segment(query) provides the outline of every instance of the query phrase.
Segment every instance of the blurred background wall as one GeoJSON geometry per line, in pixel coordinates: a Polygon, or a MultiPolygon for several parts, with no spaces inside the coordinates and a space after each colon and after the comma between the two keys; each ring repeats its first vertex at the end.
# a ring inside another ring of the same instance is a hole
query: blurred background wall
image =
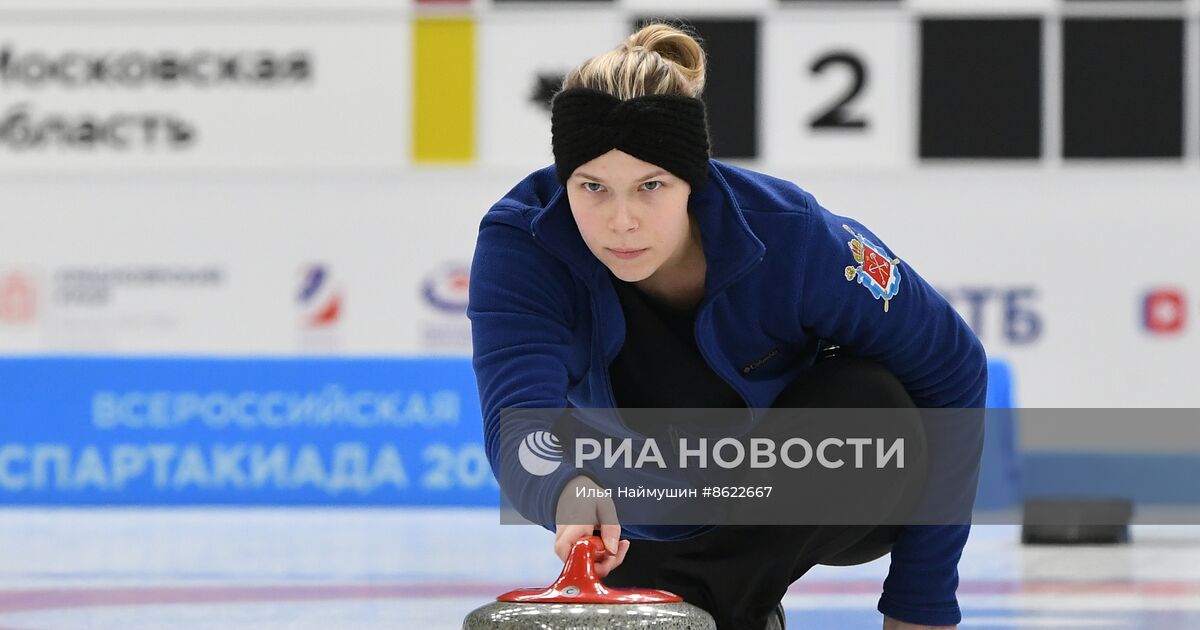
{"type": "MultiPolygon", "coordinates": [[[[469,369],[470,331],[464,310],[475,231],[483,212],[526,174],[551,162],[547,102],[565,72],[585,58],[613,47],[646,18],[686,19],[705,41],[711,59],[707,91],[715,157],[794,181],[834,212],[860,219],[955,305],[996,359],[1011,367],[1013,403],[1028,407],[1195,407],[1196,308],[1200,308],[1196,239],[1200,217],[1200,1],[954,0],[798,0],[324,1],[4,0],[0,2],[0,351],[7,357],[0,372],[0,483],[18,503],[70,488],[114,500],[116,465],[149,493],[203,490],[180,473],[189,443],[246,443],[235,459],[245,478],[271,481],[277,467],[294,483],[305,443],[316,445],[325,476],[360,469],[391,491],[402,488],[378,438],[395,441],[397,460],[460,467],[481,488],[477,403],[469,369]],[[438,431],[392,408],[445,401],[453,393],[455,434],[438,431]],[[108,490],[80,462],[94,445],[108,490]],[[150,442],[174,445],[171,455],[154,456],[150,442]],[[287,464],[272,459],[272,445],[285,443],[287,464]],[[235,401],[254,391],[253,407],[235,401]],[[356,431],[394,431],[363,438],[356,431]]],[[[216,454],[202,446],[206,479],[214,479],[216,454]]]]}

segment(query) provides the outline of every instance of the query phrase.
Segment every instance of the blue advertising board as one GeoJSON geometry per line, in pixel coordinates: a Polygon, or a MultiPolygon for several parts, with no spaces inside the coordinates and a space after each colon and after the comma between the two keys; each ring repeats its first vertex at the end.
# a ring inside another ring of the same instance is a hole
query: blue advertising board
{"type": "Polygon", "coordinates": [[[12,505],[86,505],[205,504],[498,506],[499,490],[485,455],[475,381],[468,359],[347,359],[73,358],[0,358],[0,503],[12,505]]]}
{"type": "MultiPolygon", "coordinates": [[[[499,506],[499,489],[485,454],[475,378],[468,359],[454,358],[162,358],[34,357],[0,359],[0,505],[276,505],[499,506]]],[[[977,506],[982,509],[1005,508],[1017,503],[1014,418],[990,415],[977,506]]],[[[1011,406],[1008,370],[1002,362],[991,363],[990,407],[1011,406]]]]}

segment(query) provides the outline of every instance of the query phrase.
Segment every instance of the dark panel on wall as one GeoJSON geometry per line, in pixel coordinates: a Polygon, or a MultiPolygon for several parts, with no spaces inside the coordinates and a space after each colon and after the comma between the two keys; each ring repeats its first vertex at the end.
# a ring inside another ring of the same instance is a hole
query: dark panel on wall
{"type": "Polygon", "coordinates": [[[926,19],[921,22],[921,55],[919,152],[922,158],[1039,158],[1042,153],[1042,22],[1038,19],[926,19]]]}
{"type": "Polygon", "coordinates": [[[1065,19],[1063,31],[1063,152],[1069,158],[1183,157],[1184,52],[1184,22],[1178,19],[1080,19],[1065,19]]]}

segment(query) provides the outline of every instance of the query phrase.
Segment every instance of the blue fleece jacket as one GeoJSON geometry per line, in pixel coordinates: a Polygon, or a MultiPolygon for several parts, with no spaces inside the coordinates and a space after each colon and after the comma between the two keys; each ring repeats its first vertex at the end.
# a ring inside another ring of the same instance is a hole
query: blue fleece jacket
{"type": "MultiPolygon", "coordinates": [[[[812,195],[792,183],[713,160],[706,185],[690,194],[689,206],[700,226],[707,265],[705,295],[696,315],[696,340],[708,364],[754,408],[767,408],[804,367],[812,364],[817,339],[831,340],[892,370],[919,407],[978,408],[985,404],[986,356],[978,339],[945,299],[862,224],[822,208],[812,195]],[[770,365],[743,372],[743,368],[770,354],[770,365]]],[[[552,530],[557,496],[578,470],[566,465],[543,477],[527,473],[514,455],[521,437],[546,428],[544,418],[506,415],[500,431],[502,408],[616,408],[607,369],[624,342],[624,313],[603,264],[588,250],[572,218],[566,194],[551,166],[530,174],[491,208],[482,220],[471,270],[468,313],[473,327],[473,364],[478,381],[487,453],[504,493],[523,516],[552,530]]],[[[878,611],[899,620],[928,625],[954,625],[962,619],[956,598],[959,561],[970,525],[906,525],[894,545],[878,611]]],[[[968,458],[941,468],[931,465],[930,474],[948,482],[963,496],[974,497],[979,463],[968,458]]],[[[982,428],[973,426],[967,435],[929,436],[929,451],[981,446],[982,428]]],[[[622,532],[630,537],[669,539],[676,530],[650,527],[622,532]]]]}

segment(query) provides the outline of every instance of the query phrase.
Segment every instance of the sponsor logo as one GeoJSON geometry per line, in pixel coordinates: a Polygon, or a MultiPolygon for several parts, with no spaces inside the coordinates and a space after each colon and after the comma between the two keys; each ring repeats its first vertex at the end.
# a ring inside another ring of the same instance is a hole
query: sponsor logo
{"type": "Polygon", "coordinates": [[[208,288],[220,285],[223,281],[224,272],[219,268],[207,267],[145,266],[141,267],[75,267],[59,269],[54,276],[54,302],[59,305],[75,307],[100,307],[110,305],[115,299],[120,289],[182,288],[208,288]]]}
{"type": "Polygon", "coordinates": [[[885,250],[843,223],[843,228],[855,237],[847,243],[858,266],[846,266],[845,271],[846,281],[855,281],[867,288],[876,299],[882,299],[884,313],[889,310],[890,301],[898,292],[901,280],[901,275],[898,267],[900,260],[893,257],[885,250]]]}
{"type": "Polygon", "coordinates": [[[421,289],[425,301],[434,308],[445,313],[462,314],[466,312],[468,301],[469,277],[469,265],[457,262],[448,262],[428,273],[422,283],[421,289]]]}
{"type": "Polygon", "coordinates": [[[1145,295],[1142,302],[1142,317],[1144,330],[1154,334],[1169,335],[1179,334],[1184,331],[1186,323],[1186,303],[1182,290],[1161,288],[1148,291],[1145,295]]]}
{"type": "Polygon", "coordinates": [[[130,264],[117,266],[69,266],[47,269],[0,269],[0,329],[15,332],[17,326],[37,327],[41,338],[28,347],[61,350],[85,350],[153,347],[159,350],[163,334],[179,329],[182,323],[195,321],[206,313],[206,302],[216,296],[225,283],[227,271],[221,267],[156,264],[130,264]]]}
{"type": "Polygon", "coordinates": [[[23,273],[15,271],[0,275],[0,323],[11,324],[26,324],[32,322],[36,316],[37,292],[35,284],[31,277],[23,273]]]}
{"type": "Polygon", "coordinates": [[[328,265],[318,263],[309,265],[303,270],[300,285],[295,298],[302,312],[303,326],[307,328],[326,328],[334,326],[340,321],[343,305],[343,290],[332,284],[328,265]]]}
{"type": "Polygon", "coordinates": [[[983,341],[1001,341],[1014,346],[1029,345],[1038,341],[1044,332],[1044,321],[1040,303],[1040,288],[1033,285],[1001,286],[970,285],[953,287],[939,287],[938,292],[946,298],[983,341]]]}
{"type": "Polygon", "coordinates": [[[420,284],[420,293],[431,314],[423,320],[421,337],[423,349],[428,352],[459,354],[470,352],[472,347],[470,322],[466,316],[470,273],[469,264],[459,261],[445,261],[425,275],[420,284]]]}
{"type": "Polygon", "coordinates": [[[563,459],[562,445],[557,437],[548,431],[538,431],[529,434],[522,441],[518,449],[518,458],[523,468],[533,476],[545,476],[550,474],[558,468],[563,459]]]}

